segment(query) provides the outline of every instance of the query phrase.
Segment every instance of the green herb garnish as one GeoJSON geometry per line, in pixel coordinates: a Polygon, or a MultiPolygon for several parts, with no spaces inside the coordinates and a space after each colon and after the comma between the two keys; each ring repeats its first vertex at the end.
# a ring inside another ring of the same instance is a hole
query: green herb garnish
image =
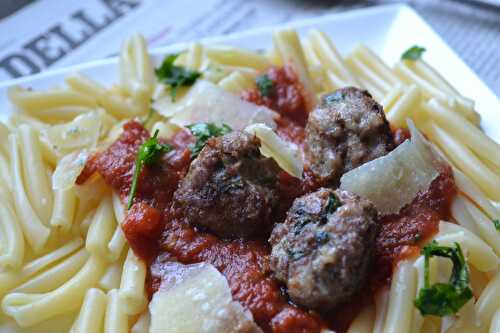
{"type": "Polygon", "coordinates": [[[330,238],[328,233],[324,231],[320,231],[316,233],[315,238],[316,242],[321,245],[326,243],[328,242],[330,238]]]}
{"type": "Polygon", "coordinates": [[[200,152],[205,145],[208,140],[213,137],[218,137],[227,134],[233,130],[226,124],[222,124],[222,126],[218,126],[213,123],[199,123],[195,124],[189,125],[187,127],[196,138],[196,142],[188,146],[191,151],[191,155],[194,159],[200,152]]]}
{"type": "Polygon", "coordinates": [[[293,250],[287,249],[286,251],[288,256],[290,257],[292,261],[298,260],[299,259],[305,256],[306,254],[304,250],[293,250]]]}
{"type": "Polygon", "coordinates": [[[273,82],[266,73],[262,75],[258,76],[256,79],[256,85],[261,95],[265,97],[269,97],[272,91],[274,86],[273,82]]]}
{"type": "Polygon", "coordinates": [[[174,65],[174,63],[179,54],[172,54],[167,56],[163,61],[160,67],[155,69],[155,73],[158,81],[164,84],[169,87],[171,97],[172,101],[175,101],[176,94],[177,92],[177,88],[183,86],[190,86],[194,84],[197,79],[201,76],[201,72],[190,70],[180,66],[174,65]]]}
{"type": "Polygon", "coordinates": [[[157,162],[160,157],[164,154],[172,150],[171,146],[167,144],[162,144],[158,142],[157,137],[159,130],[156,130],[152,138],[150,138],[139,147],[136,157],[135,164],[135,169],[132,181],[132,185],[128,200],[128,205],[127,209],[131,208],[137,189],[137,185],[138,179],[144,165],[151,165],[157,162]]]}
{"type": "Polygon", "coordinates": [[[335,92],[325,96],[324,99],[324,101],[327,105],[330,104],[342,101],[344,98],[345,97],[342,91],[337,91],[335,92]]]}
{"type": "Polygon", "coordinates": [[[335,194],[331,193],[329,193],[329,195],[326,207],[326,212],[327,214],[331,214],[335,212],[342,204],[335,194]]]}
{"type": "Polygon", "coordinates": [[[421,250],[425,257],[424,276],[424,287],[420,290],[417,299],[413,302],[422,315],[435,315],[440,317],[454,314],[473,297],[472,291],[469,285],[469,270],[459,244],[455,242],[455,247],[440,246],[436,241],[432,241],[421,250]],[[448,283],[437,283],[430,287],[429,274],[429,259],[434,256],[443,257],[451,260],[453,264],[452,273],[448,283]]]}
{"type": "Polygon", "coordinates": [[[293,226],[293,230],[295,235],[299,235],[302,231],[304,227],[308,224],[312,222],[309,216],[307,215],[301,215],[298,220],[293,226]]]}
{"type": "Polygon", "coordinates": [[[500,231],[500,220],[498,219],[494,219],[492,220],[497,231],[500,231]]]}
{"type": "Polygon", "coordinates": [[[422,55],[426,50],[424,47],[421,47],[417,45],[414,45],[408,49],[402,54],[401,59],[406,60],[414,60],[412,61],[418,60],[420,59],[422,55]]]}

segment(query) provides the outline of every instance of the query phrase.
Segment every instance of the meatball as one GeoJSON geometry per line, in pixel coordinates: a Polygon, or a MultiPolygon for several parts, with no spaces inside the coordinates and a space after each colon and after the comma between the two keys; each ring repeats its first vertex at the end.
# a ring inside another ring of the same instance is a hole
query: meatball
{"type": "Polygon", "coordinates": [[[306,127],[304,149],[310,170],[323,186],[338,186],[340,178],[343,174],[367,162],[384,155],[393,149],[394,145],[393,138],[389,124],[385,117],[382,106],[375,101],[367,91],[352,87],[343,88],[323,97],[320,105],[310,113],[306,127]]]}
{"type": "Polygon", "coordinates": [[[277,178],[280,169],[274,160],[262,156],[259,149],[260,141],[256,137],[240,131],[235,131],[223,136],[210,139],[197,157],[191,164],[187,174],[174,194],[174,204],[181,209],[190,224],[199,228],[210,231],[223,238],[251,237],[270,232],[274,211],[278,203],[277,178]]]}
{"type": "Polygon", "coordinates": [[[346,301],[358,291],[366,279],[377,232],[377,211],[371,202],[346,191],[321,188],[315,192],[297,198],[288,212],[285,222],[274,226],[269,242],[273,246],[270,258],[270,266],[276,278],[287,286],[290,298],[297,304],[319,311],[328,310],[346,301]]]}

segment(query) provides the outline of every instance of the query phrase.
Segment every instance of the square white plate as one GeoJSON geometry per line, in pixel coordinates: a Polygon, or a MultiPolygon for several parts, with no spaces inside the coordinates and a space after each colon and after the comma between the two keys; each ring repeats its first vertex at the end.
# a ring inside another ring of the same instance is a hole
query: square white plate
{"type": "MultiPolygon", "coordinates": [[[[500,143],[500,103],[495,95],[459,57],[423,20],[415,11],[404,5],[389,5],[355,10],[287,24],[296,28],[300,34],[305,34],[312,28],[321,29],[329,35],[341,53],[348,53],[357,43],[362,43],[371,48],[390,64],[395,63],[406,49],[415,44],[423,46],[428,50],[423,57],[431,64],[464,95],[476,100],[476,108],[482,117],[481,125],[487,134],[500,143]]],[[[5,120],[13,110],[6,97],[6,88],[16,83],[36,89],[42,89],[57,85],[62,85],[64,76],[75,71],[83,73],[105,84],[109,84],[118,80],[117,58],[111,58],[42,73],[32,76],[0,83],[0,120],[5,120]]],[[[271,33],[276,27],[258,29],[224,36],[205,39],[202,41],[221,43],[253,49],[262,49],[269,48],[272,42],[271,33]]],[[[165,54],[182,50],[187,44],[176,44],[150,51],[158,64],[165,54]]]]}

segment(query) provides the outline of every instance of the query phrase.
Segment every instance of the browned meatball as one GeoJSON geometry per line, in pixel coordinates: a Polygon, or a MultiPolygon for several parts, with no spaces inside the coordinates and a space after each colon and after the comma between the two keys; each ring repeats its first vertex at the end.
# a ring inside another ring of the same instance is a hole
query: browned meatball
{"type": "Polygon", "coordinates": [[[256,137],[240,131],[235,131],[223,136],[210,139],[197,158],[192,162],[187,175],[183,180],[174,195],[174,203],[181,208],[189,223],[197,227],[208,230],[221,237],[229,238],[244,237],[251,237],[269,232],[272,224],[273,214],[278,202],[277,185],[277,175],[280,169],[274,160],[262,156],[259,150],[260,142],[256,137]]]}
{"type": "Polygon", "coordinates": [[[310,169],[320,183],[325,186],[338,186],[340,178],[343,174],[367,162],[384,155],[393,149],[394,144],[392,134],[381,105],[376,102],[367,91],[351,87],[343,88],[323,97],[321,104],[310,113],[306,127],[306,133],[304,149],[307,158],[310,164],[310,169]]]}
{"type": "Polygon", "coordinates": [[[270,264],[276,278],[286,284],[290,298],[298,304],[319,311],[328,310],[346,301],[358,291],[366,279],[377,230],[377,212],[372,203],[346,191],[321,188],[315,192],[297,198],[288,212],[285,222],[274,227],[270,239],[271,248],[270,264]]]}

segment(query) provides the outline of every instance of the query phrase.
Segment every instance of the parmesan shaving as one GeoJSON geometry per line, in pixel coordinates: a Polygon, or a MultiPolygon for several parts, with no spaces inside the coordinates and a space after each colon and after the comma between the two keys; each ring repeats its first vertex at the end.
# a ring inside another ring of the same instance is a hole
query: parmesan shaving
{"type": "Polygon", "coordinates": [[[52,188],[55,190],[64,190],[74,186],[76,180],[80,174],[84,167],[89,154],[86,150],[82,150],[82,151],[69,154],[65,156],[59,161],[55,170],[52,176],[52,188]]]}
{"type": "Polygon", "coordinates": [[[299,150],[293,145],[284,141],[269,127],[264,124],[254,124],[247,127],[245,131],[254,135],[260,140],[261,145],[260,150],[262,155],[273,158],[282,169],[294,177],[301,178],[303,171],[303,161],[299,150]]]}
{"type": "Polygon", "coordinates": [[[247,126],[254,123],[263,123],[272,128],[276,127],[274,119],[278,114],[264,106],[258,106],[242,100],[236,95],[229,93],[213,83],[203,80],[198,80],[197,82],[186,95],[176,102],[172,102],[170,96],[166,96],[158,100],[154,103],[153,107],[159,111],[163,116],[171,118],[171,122],[177,125],[184,126],[196,123],[213,123],[220,125],[224,123],[237,130],[242,130],[247,126]]]}
{"type": "Polygon", "coordinates": [[[232,300],[231,292],[225,278],[210,264],[183,265],[178,263],[171,263],[172,267],[166,269],[167,277],[160,288],[153,296],[149,309],[151,317],[149,333],[245,333],[262,332],[253,320],[251,313],[245,310],[239,303],[232,300]],[[174,274],[168,274],[169,270],[174,274]]]}
{"type": "Polygon", "coordinates": [[[49,142],[56,151],[65,154],[77,149],[85,148],[90,149],[95,147],[99,139],[101,127],[103,126],[103,118],[98,111],[78,116],[72,121],[64,124],[56,125],[50,127],[44,132],[49,142]]]}
{"type": "Polygon", "coordinates": [[[431,183],[439,175],[438,168],[439,164],[445,163],[434,154],[429,145],[411,121],[408,121],[408,126],[411,132],[411,140],[406,141],[388,154],[364,164],[357,168],[350,171],[341,177],[341,188],[355,193],[372,201],[381,214],[392,214],[397,213],[414,199],[418,193],[427,190],[431,183]]]}

